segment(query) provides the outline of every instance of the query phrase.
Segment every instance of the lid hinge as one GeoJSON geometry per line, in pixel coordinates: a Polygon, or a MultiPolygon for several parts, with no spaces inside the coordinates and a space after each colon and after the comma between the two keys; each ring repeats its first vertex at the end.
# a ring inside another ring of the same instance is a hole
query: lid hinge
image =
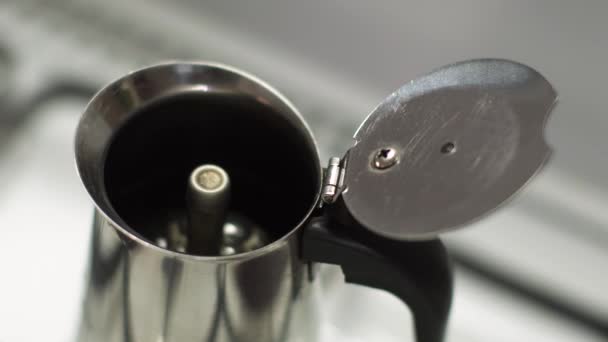
{"type": "Polygon", "coordinates": [[[322,201],[327,204],[331,204],[335,202],[341,193],[343,189],[344,178],[345,170],[344,166],[340,158],[336,157],[332,157],[329,161],[327,167],[325,171],[321,196],[322,201]]]}

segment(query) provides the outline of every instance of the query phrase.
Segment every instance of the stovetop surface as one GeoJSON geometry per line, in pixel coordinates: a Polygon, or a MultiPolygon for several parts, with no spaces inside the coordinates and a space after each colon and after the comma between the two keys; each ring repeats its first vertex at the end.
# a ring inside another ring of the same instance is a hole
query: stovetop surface
{"type": "MultiPolygon", "coordinates": [[[[4,244],[0,251],[0,267],[4,271],[0,288],[0,341],[73,341],[80,307],[89,240],[92,206],[79,182],[73,160],[72,141],[78,116],[95,89],[122,73],[160,60],[193,58],[222,61],[250,70],[277,86],[300,107],[322,146],[323,158],[341,153],[350,143],[350,137],[368,110],[401,82],[443,64],[483,54],[517,59],[539,66],[559,90],[563,98],[548,136],[558,150],[554,161],[518,201],[496,215],[461,234],[446,238],[456,260],[456,288],[448,341],[605,341],[608,334],[608,298],[604,293],[608,278],[600,271],[607,260],[608,220],[606,209],[608,184],[603,176],[608,169],[606,162],[587,155],[595,153],[608,119],[596,114],[603,103],[595,88],[596,77],[591,66],[578,69],[587,82],[574,85],[559,51],[577,61],[608,57],[608,47],[592,50],[599,20],[593,9],[585,11],[561,3],[563,8],[498,1],[490,5],[468,4],[486,19],[453,26],[454,34],[443,28],[430,29],[410,15],[407,58],[398,63],[385,55],[402,54],[401,47],[386,50],[395,21],[385,20],[350,33],[334,16],[347,11],[353,18],[393,18],[384,9],[400,5],[387,2],[375,9],[356,2],[342,8],[329,5],[322,9],[298,5],[285,23],[286,32],[278,32],[259,18],[253,21],[246,14],[262,16],[263,8],[291,12],[278,2],[268,1],[259,7],[234,10],[238,4],[200,4],[183,0],[177,4],[107,1],[86,5],[78,1],[25,1],[0,2],[0,192],[0,230],[4,244]],[[525,26],[533,37],[506,50],[507,40],[486,51],[473,48],[490,40],[476,30],[493,27],[495,35],[516,40],[525,26]],[[546,53],[529,42],[542,33],[547,37],[546,53]],[[356,54],[357,43],[365,43],[369,66],[356,54]],[[310,33],[298,17],[320,20],[310,33]],[[551,50],[560,37],[576,47],[551,50]],[[519,18],[517,29],[502,21],[503,16],[519,18]],[[430,43],[452,51],[439,58],[430,43]],[[318,30],[337,35],[334,46],[318,30]],[[577,29],[569,17],[586,17],[577,29]],[[476,43],[461,38],[464,33],[475,36],[476,43]],[[314,36],[323,43],[313,50],[314,36]],[[557,32],[554,22],[563,17],[557,32]],[[501,19],[493,22],[487,13],[501,19]],[[369,53],[370,48],[383,54],[369,53]]],[[[410,314],[398,300],[383,292],[342,284],[341,274],[333,267],[324,268],[326,341],[402,341],[412,335],[410,314]]],[[[468,10],[410,3],[407,8],[446,21],[439,13],[451,11],[463,16],[468,10]]]]}

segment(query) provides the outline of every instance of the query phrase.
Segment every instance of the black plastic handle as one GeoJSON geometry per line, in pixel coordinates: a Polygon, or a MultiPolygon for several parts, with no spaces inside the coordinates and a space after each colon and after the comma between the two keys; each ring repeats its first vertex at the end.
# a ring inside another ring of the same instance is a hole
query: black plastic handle
{"type": "Polygon", "coordinates": [[[387,239],[366,231],[358,227],[344,226],[324,216],[313,218],[304,230],[302,240],[302,257],[308,261],[335,264],[341,266],[346,282],[363,285],[387,291],[395,295],[408,305],[413,315],[417,342],[441,342],[444,338],[451,304],[453,279],[451,264],[444,246],[439,239],[422,242],[406,242],[387,239]]]}

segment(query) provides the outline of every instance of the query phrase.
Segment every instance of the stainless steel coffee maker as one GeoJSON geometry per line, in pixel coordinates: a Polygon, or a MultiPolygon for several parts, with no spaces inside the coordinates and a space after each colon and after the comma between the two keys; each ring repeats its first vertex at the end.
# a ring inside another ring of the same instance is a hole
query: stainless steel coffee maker
{"type": "Polygon", "coordinates": [[[275,89],[250,74],[221,64],[180,62],[155,65],[128,74],[102,89],[89,103],[79,123],[75,144],[77,167],[82,180],[95,205],[90,263],[78,341],[103,342],[297,342],[319,341],[320,293],[318,263],[339,264],[347,282],[383,289],[403,300],[413,312],[416,337],[419,342],[440,342],[444,337],[452,293],[452,275],[448,257],[438,236],[481,217],[511,197],[545,162],[551,152],[543,138],[543,127],[557,97],[554,89],[537,71],[512,61],[487,59],[463,62],[443,67],[404,85],[376,107],[356,132],[352,147],[322,167],[313,135],[297,109],[275,89]]]}

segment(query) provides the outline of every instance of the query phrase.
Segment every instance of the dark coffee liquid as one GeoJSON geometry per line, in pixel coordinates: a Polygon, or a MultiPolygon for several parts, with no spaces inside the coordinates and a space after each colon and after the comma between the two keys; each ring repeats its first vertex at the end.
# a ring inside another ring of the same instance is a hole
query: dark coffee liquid
{"type": "Polygon", "coordinates": [[[118,130],[106,151],[104,167],[105,192],[113,208],[128,227],[150,241],[166,235],[170,225],[184,225],[186,184],[192,170],[202,164],[218,164],[229,174],[232,186],[230,210],[245,216],[265,230],[272,240],[276,240],[293,229],[305,216],[313,204],[319,185],[319,174],[317,157],[311,142],[302,129],[268,106],[252,98],[232,95],[210,95],[197,93],[176,96],[153,103],[143,108],[118,130]]]}

